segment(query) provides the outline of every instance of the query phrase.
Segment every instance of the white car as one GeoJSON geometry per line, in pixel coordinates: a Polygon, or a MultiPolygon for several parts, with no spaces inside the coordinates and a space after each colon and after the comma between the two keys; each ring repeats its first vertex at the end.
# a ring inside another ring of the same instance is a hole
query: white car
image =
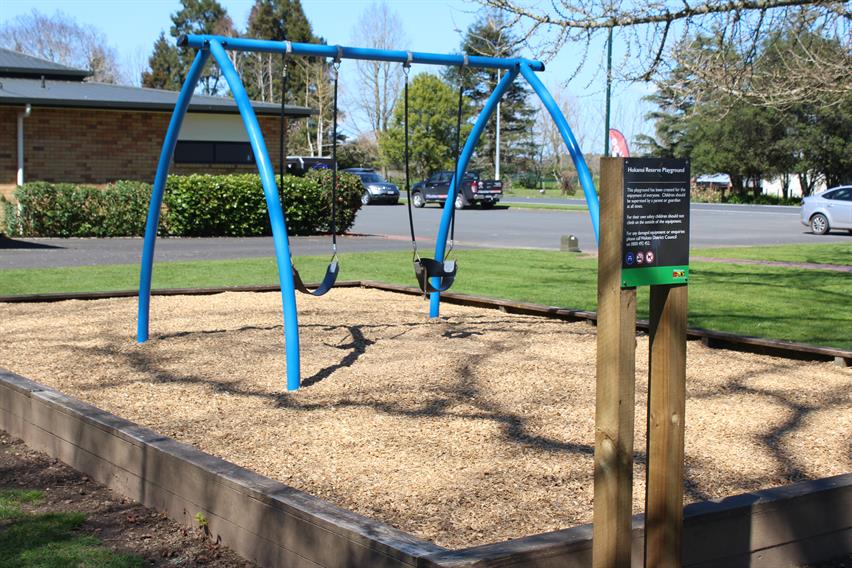
{"type": "Polygon", "coordinates": [[[814,234],[823,235],[834,229],[845,229],[852,233],[852,186],[839,186],[811,196],[805,197],[802,202],[801,217],[802,224],[809,226],[814,234]]]}

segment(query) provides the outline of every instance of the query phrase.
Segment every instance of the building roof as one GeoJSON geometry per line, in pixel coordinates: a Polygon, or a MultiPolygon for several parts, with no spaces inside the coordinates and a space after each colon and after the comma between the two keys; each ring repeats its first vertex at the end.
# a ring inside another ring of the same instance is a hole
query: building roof
{"type": "MultiPolygon", "coordinates": [[[[171,111],[175,108],[179,92],[92,82],[49,80],[0,77],[0,106],[29,104],[40,107],[85,108],[125,110],[171,111]]],[[[189,106],[189,112],[226,113],[239,113],[233,98],[194,94],[189,106]]],[[[258,115],[279,115],[280,105],[276,103],[253,102],[252,106],[258,115]]],[[[284,110],[288,116],[305,117],[316,113],[311,109],[306,107],[287,105],[284,110]]]]}
{"type": "MultiPolygon", "coordinates": [[[[18,52],[0,48],[0,105],[31,105],[43,107],[72,108],[85,108],[122,110],[172,111],[176,104],[179,92],[94,82],[83,82],[85,78],[91,75],[89,71],[76,69],[18,52]]],[[[188,108],[190,112],[237,114],[239,110],[232,98],[194,94],[188,108]]],[[[253,101],[252,106],[258,115],[279,115],[280,104],[253,101]]],[[[284,112],[289,116],[305,117],[316,113],[311,108],[287,105],[284,112]]]]}
{"type": "Polygon", "coordinates": [[[699,176],[695,179],[697,183],[717,184],[730,184],[731,180],[729,174],[719,173],[714,174],[707,174],[699,176]]]}
{"type": "Polygon", "coordinates": [[[8,49],[0,48],[0,77],[20,77],[39,78],[43,76],[47,79],[59,79],[75,81],[81,81],[92,74],[90,71],[70,67],[8,49]]]}

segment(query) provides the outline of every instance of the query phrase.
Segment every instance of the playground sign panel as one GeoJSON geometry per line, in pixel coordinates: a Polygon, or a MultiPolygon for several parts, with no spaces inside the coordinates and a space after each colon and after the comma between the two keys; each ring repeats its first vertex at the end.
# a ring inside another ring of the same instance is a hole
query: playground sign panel
{"type": "Polygon", "coordinates": [[[621,284],[623,288],[647,285],[684,284],[688,281],[689,267],[690,165],[688,160],[651,158],[628,158],[623,160],[623,230],[621,284]]]}

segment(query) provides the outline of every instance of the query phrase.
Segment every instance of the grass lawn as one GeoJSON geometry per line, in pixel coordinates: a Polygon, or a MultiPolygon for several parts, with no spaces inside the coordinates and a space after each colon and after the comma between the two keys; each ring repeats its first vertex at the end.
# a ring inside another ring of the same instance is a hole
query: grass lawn
{"type": "Polygon", "coordinates": [[[586,211],[588,208],[582,205],[562,204],[540,203],[501,203],[502,204],[495,206],[497,207],[522,209],[539,209],[554,210],[577,211],[586,211]]]}
{"type": "Polygon", "coordinates": [[[504,189],[504,195],[514,197],[539,198],[583,198],[583,193],[580,189],[572,195],[567,195],[563,194],[557,184],[554,182],[552,183],[545,183],[545,191],[543,194],[539,192],[539,189],[533,189],[523,188],[516,184],[510,189],[504,189]]]}
{"type": "Polygon", "coordinates": [[[830,264],[852,266],[852,237],[848,243],[818,244],[785,245],[704,249],[696,249],[691,253],[695,256],[760,260],[803,263],[830,264]]]}
{"type": "Polygon", "coordinates": [[[62,513],[28,514],[21,510],[21,505],[27,503],[36,504],[44,498],[40,491],[22,490],[0,490],[0,568],[65,568],[70,566],[82,568],[122,568],[141,567],[145,565],[142,559],[135,556],[115,553],[105,547],[94,537],[82,535],[76,532],[86,519],[82,513],[62,513]]]}
{"type": "MultiPolygon", "coordinates": [[[[777,267],[696,262],[691,265],[690,298],[690,325],[729,332],[852,349],[852,280],[847,273],[793,269],[777,267]]],[[[459,275],[453,291],[581,309],[596,309],[596,259],[560,252],[506,249],[458,251],[459,275]]],[[[138,265],[113,265],[94,267],[0,270],[0,295],[58,292],[137,289],[138,283],[138,265]]],[[[154,288],[277,284],[274,258],[225,261],[206,261],[161,263],[154,267],[154,288]]],[[[409,252],[342,254],[341,280],[375,280],[414,286],[409,252]]],[[[326,257],[300,257],[297,264],[305,282],[319,281],[324,273],[326,257]]],[[[639,317],[647,317],[648,288],[639,288],[639,317]]]]}

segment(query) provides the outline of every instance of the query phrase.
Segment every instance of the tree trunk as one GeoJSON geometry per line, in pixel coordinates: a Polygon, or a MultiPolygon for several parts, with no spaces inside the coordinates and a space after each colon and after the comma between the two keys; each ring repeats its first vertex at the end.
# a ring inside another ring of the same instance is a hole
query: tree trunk
{"type": "Polygon", "coordinates": [[[761,182],[762,177],[759,174],[751,178],[752,188],[752,193],[755,198],[757,198],[761,195],[762,191],[761,182]]]}
{"type": "Polygon", "coordinates": [[[730,174],[731,187],[731,191],[732,195],[742,196],[744,193],[743,180],[743,176],[730,174]]]}
{"type": "Polygon", "coordinates": [[[814,177],[809,176],[807,172],[797,174],[798,177],[802,194],[802,198],[810,195],[813,193],[814,177]]]}

